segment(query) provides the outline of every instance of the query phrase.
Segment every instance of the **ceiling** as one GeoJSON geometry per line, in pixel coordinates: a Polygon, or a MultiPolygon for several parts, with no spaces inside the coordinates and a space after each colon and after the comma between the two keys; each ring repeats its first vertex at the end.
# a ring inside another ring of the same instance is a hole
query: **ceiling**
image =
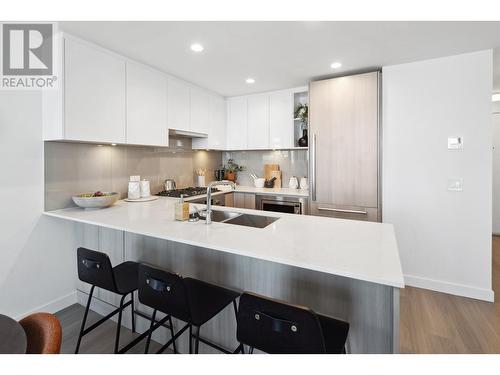
{"type": "MultiPolygon", "coordinates": [[[[81,37],[223,95],[229,96],[287,88],[305,85],[313,78],[444,56],[500,47],[500,22],[275,22],[165,22],[60,22],[59,28],[81,37]],[[191,52],[190,45],[195,42],[202,44],[205,50],[200,53],[191,52]],[[335,70],[330,67],[330,63],[340,61],[343,67],[335,70]],[[255,83],[251,85],[244,82],[247,77],[255,78],[255,83]]],[[[500,92],[500,67],[494,71],[494,88],[500,92]]],[[[496,53],[498,65],[500,61],[500,48],[496,53]]]]}

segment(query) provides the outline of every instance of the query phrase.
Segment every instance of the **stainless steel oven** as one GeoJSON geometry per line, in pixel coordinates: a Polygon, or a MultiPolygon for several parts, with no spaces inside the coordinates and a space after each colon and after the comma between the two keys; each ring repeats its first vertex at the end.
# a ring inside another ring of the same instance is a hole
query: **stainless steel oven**
{"type": "Polygon", "coordinates": [[[308,198],[304,197],[299,197],[264,195],[256,195],[255,200],[256,205],[256,209],[264,211],[269,211],[304,215],[308,214],[308,198]]]}

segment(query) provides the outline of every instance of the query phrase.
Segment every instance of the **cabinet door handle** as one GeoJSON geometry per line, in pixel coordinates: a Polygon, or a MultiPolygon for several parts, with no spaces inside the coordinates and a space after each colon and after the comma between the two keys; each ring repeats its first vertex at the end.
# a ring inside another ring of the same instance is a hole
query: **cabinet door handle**
{"type": "Polygon", "coordinates": [[[328,211],[342,213],[348,213],[355,214],[366,215],[369,213],[366,211],[356,210],[338,209],[334,208],[318,207],[318,210],[323,211],[328,211]]]}

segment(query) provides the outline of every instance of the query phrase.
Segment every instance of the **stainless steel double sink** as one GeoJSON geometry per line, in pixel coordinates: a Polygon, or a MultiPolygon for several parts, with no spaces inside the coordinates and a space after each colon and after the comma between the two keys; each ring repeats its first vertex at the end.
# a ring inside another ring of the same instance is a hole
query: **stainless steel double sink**
{"type": "MultiPolygon", "coordinates": [[[[212,210],[212,221],[215,222],[245,226],[257,228],[264,228],[279,219],[278,217],[273,217],[239,213],[235,212],[225,211],[212,210]]],[[[205,220],[205,216],[200,216],[200,219],[205,220]]]]}

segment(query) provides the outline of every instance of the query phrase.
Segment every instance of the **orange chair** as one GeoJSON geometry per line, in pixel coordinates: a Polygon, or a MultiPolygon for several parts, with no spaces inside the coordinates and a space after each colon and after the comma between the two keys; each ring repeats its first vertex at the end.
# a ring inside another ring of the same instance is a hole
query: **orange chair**
{"type": "Polygon", "coordinates": [[[35,313],[26,317],[19,322],[25,331],[27,338],[27,354],[59,354],[60,352],[62,337],[62,330],[61,325],[57,317],[48,313],[35,313]]]}

